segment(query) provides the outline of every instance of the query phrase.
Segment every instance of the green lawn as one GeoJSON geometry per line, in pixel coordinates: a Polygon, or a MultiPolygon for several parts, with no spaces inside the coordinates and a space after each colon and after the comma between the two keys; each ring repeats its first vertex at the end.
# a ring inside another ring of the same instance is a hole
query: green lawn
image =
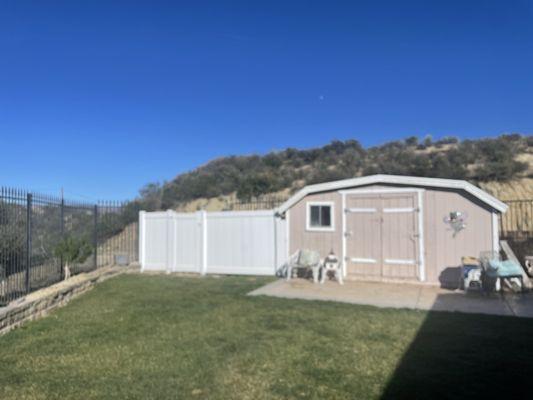
{"type": "Polygon", "coordinates": [[[31,323],[0,338],[0,399],[54,399],[65,398],[88,399],[277,399],[302,398],[325,399],[418,398],[459,398],[522,394],[526,399],[533,374],[533,319],[524,319],[384,309],[327,302],[315,302],[244,296],[247,292],[269,281],[265,278],[230,277],[222,278],[187,278],[172,276],[123,275],[100,284],[95,289],[44,319],[31,323]]]}

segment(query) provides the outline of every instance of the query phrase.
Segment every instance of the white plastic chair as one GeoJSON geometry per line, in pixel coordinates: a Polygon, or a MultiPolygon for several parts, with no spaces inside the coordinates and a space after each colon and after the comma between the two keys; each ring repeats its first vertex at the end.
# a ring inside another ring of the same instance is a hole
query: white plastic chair
{"type": "Polygon", "coordinates": [[[293,271],[301,268],[308,269],[312,270],[314,284],[318,282],[318,277],[321,266],[320,259],[320,255],[317,251],[302,249],[293,254],[290,258],[287,264],[287,276],[286,278],[288,282],[292,277],[293,271]]]}

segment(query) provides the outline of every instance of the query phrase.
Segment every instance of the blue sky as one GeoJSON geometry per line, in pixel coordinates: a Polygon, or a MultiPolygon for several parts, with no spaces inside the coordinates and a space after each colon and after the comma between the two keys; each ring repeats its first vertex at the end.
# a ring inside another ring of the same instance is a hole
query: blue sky
{"type": "Polygon", "coordinates": [[[222,155],[260,153],[290,147],[320,146],[334,139],[356,139],[368,146],[412,135],[441,137],[447,135],[474,138],[509,132],[533,132],[533,1],[371,1],[324,2],[121,1],[0,1],[0,183],[54,193],[63,186],[69,197],[131,199],[144,183],[165,180],[222,155]]]}

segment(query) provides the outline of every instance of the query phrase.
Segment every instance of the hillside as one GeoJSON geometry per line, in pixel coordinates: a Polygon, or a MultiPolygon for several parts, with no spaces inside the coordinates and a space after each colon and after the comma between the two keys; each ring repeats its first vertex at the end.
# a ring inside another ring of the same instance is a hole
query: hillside
{"type": "Polygon", "coordinates": [[[452,136],[435,142],[428,137],[420,142],[417,136],[364,149],[356,140],[334,141],[324,147],[300,150],[292,148],[263,155],[232,156],[216,159],[192,171],[179,175],[171,181],[164,184],[148,184],[141,190],[138,205],[145,209],[181,209],[189,211],[205,207],[209,209],[224,209],[234,201],[244,201],[273,193],[286,197],[304,185],[378,173],[448,178],[469,180],[503,199],[533,197],[533,136],[514,134],[485,139],[460,141],[452,136]]]}

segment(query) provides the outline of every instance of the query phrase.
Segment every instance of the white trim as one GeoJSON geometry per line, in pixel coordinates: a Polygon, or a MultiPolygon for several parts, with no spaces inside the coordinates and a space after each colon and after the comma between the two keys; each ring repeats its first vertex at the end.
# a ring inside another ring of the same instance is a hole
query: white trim
{"type": "Polygon", "coordinates": [[[418,191],[417,195],[418,199],[418,227],[419,261],[419,280],[423,282],[426,280],[426,275],[425,252],[425,245],[424,222],[424,194],[422,191],[418,191]]]}
{"type": "Polygon", "coordinates": [[[503,213],[507,211],[508,206],[481,189],[463,180],[456,180],[436,178],[415,177],[411,176],[379,175],[368,176],[337,181],[306,186],[289,199],[277,209],[280,213],[284,212],[309,194],[320,192],[346,189],[352,187],[369,185],[374,184],[391,184],[408,185],[432,187],[464,190],[496,210],[503,213]]]}
{"type": "Polygon", "coordinates": [[[417,208],[413,207],[406,207],[402,208],[384,208],[383,211],[385,213],[408,213],[417,211],[417,208]]]}
{"type": "Polygon", "coordinates": [[[347,250],[346,227],[346,198],[345,194],[342,194],[342,273],[343,277],[346,277],[347,273],[346,256],[347,258],[347,250]]]}
{"type": "Polygon", "coordinates": [[[333,201],[308,201],[306,204],[306,230],[308,231],[331,232],[335,231],[335,206],[333,201]],[[315,227],[311,226],[310,221],[310,208],[313,206],[330,206],[330,218],[331,226],[327,227],[315,227]]]}
{"type": "Polygon", "coordinates": [[[423,191],[426,189],[414,188],[408,187],[410,188],[365,188],[359,189],[339,190],[339,193],[352,194],[387,194],[392,193],[390,194],[405,193],[412,193],[418,191],[423,191]]]}
{"type": "Polygon", "coordinates": [[[377,261],[376,259],[368,258],[359,258],[355,257],[357,258],[350,258],[350,262],[351,261],[355,263],[370,263],[374,264],[378,262],[377,261]]]}
{"type": "Polygon", "coordinates": [[[492,212],[492,242],[493,251],[498,253],[500,248],[499,243],[499,225],[498,216],[496,212],[492,212]]]}
{"type": "MultiPolygon", "coordinates": [[[[345,210],[346,212],[357,213],[372,213],[377,212],[377,209],[375,208],[346,208],[345,210]]],[[[345,195],[343,192],[343,196],[345,195]]]]}
{"type": "Polygon", "coordinates": [[[417,264],[416,260],[400,259],[384,259],[384,263],[389,264],[411,265],[417,265],[417,264]]]}

